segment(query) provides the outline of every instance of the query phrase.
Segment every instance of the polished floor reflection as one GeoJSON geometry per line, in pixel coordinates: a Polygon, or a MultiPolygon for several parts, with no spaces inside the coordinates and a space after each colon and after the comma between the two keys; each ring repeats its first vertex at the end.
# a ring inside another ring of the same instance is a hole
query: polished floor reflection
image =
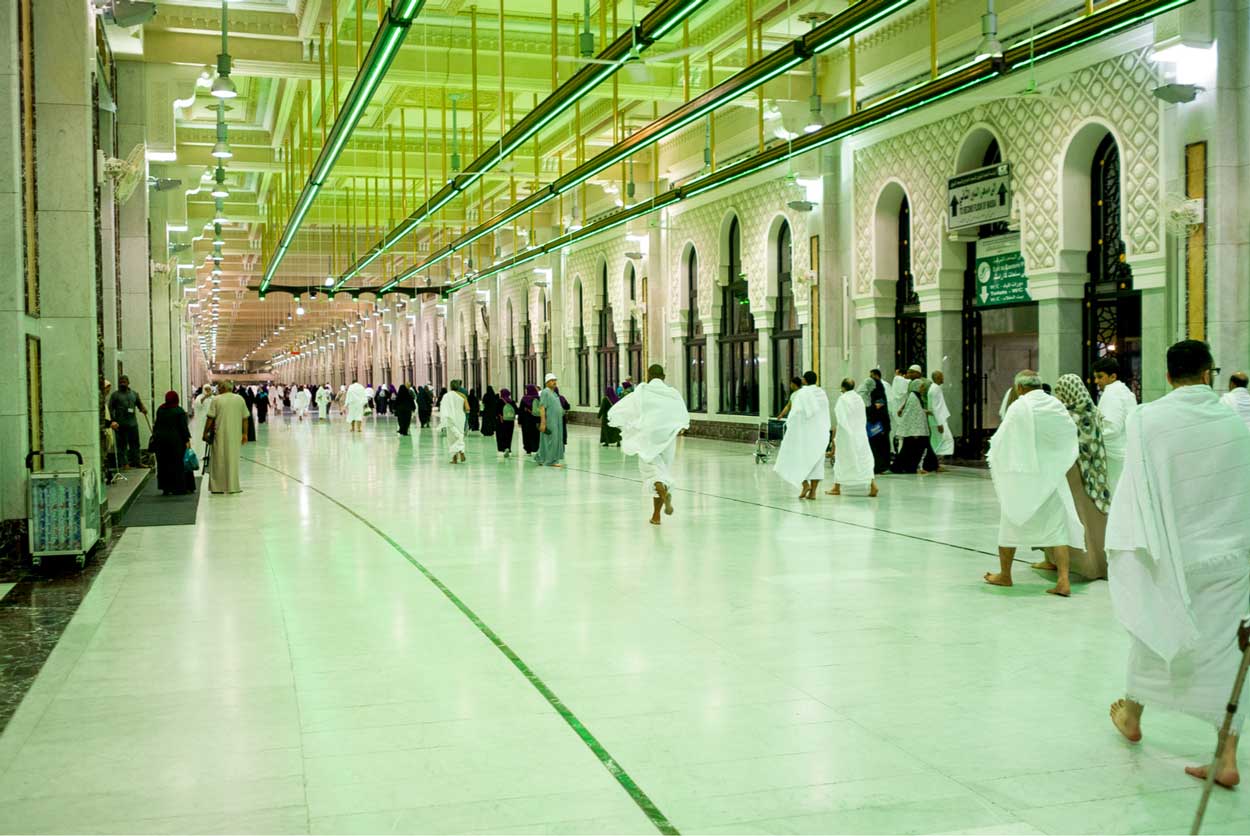
{"type": "MultiPolygon", "coordinates": [[[[1144,744],[1130,747],[1110,728],[1105,707],[1121,693],[1127,639],[1110,614],[1106,583],[1078,585],[1069,601],[1042,595],[1048,579],[1021,571],[1013,591],[986,588],[980,574],[993,567],[997,512],[988,478],[972,471],[882,479],[882,498],[826,497],[803,503],[742,445],[683,439],[675,516],[652,528],[634,462],[597,445],[597,431],[574,427],[566,471],[496,458],[493,439],[470,437],[468,465],[453,467],[429,430],[402,439],[383,421],[352,437],[342,427],[277,420],[245,452],[243,495],[202,497],[197,526],[128,529],[0,740],[0,832],[433,833],[437,832],[654,833],[663,818],[681,832],[858,833],[1118,833],[1187,831],[1200,791],[1181,766],[1209,755],[1213,734],[1194,720],[1147,711],[1144,744]],[[618,763],[637,793],[604,765],[618,763]]],[[[1204,832],[1250,832],[1250,795],[1218,790],[1204,832]]]]}

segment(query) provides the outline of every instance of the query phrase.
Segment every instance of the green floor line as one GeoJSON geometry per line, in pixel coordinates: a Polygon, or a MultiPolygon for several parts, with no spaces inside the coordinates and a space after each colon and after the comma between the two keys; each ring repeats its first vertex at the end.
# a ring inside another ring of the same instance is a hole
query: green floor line
{"type": "Polygon", "coordinates": [[[597,739],[540,677],[512,650],[508,644],[434,574],[384,531],[343,503],[316,487],[278,468],[248,457],[240,458],[270,470],[302,485],[348,513],[379,536],[412,565],[430,582],[498,649],[557,712],[625,791],[661,834],[680,834],[649,797],[597,739]]]}

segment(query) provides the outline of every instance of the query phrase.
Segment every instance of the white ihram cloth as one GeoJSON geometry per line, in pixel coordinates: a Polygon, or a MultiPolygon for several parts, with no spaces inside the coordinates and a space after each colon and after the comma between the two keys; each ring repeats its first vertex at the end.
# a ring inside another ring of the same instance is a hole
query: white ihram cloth
{"type": "Polygon", "coordinates": [[[1117,380],[1106,387],[1101,393],[1097,405],[1103,417],[1103,438],[1107,456],[1108,486],[1113,496],[1124,467],[1126,438],[1125,429],[1127,418],[1137,407],[1136,397],[1125,384],[1117,380]]]}
{"type": "Polygon", "coordinates": [[[307,389],[299,389],[292,398],[293,406],[298,417],[303,417],[307,412],[310,404],[311,398],[310,394],[307,389]]]}
{"type": "Polygon", "coordinates": [[[609,425],[621,430],[621,451],[627,455],[637,455],[645,494],[654,495],[654,483],[658,482],[670,489],[674,486],[672,471],[678,434],[689,428],[690,420],[686,405],[679,392],[659,378],[635,386],[633,393],[622,398],[610,408],[607,417],[609,425]]]}
{"type": "Polygon", "coordinates": [[[790,396],[790,409],[787,415],[785,432],[774,468],[775,472],[788,483],[799,487],[803,481],[823,479],[824,474],[824,464],[831,426],[830,403],[823,389],[817,385],[804,385],[790,396]]]}
{"type": "Polygon", "coordinates": [[[368,400],[365,387],[356,381],[348,387],[345,398],[346,408],[346,419],[350,422],[363,421],[365,406],[368,400]]]}
{"type": "Polygon", "coordinates": [[[953,433],[949,424],[951,413],[945,401],[944,393],[941,384],[931,383],[928,390],[928,400],[929,408],[936,425],[943,428],[943,433],[937,433],[935,429],[931,436],[931,441],[935,454],[939,456],[947,456],[954,453],[954,442],[953,433]]]}
{"type": "Polygon", "coordinates": [[[837,401],[834,410],[836,421],[834,473],[834,481],[839,484],[842,493],[868,493],[874,478],[874,459],[866,430],[866,415],[863,400],[857,392],[844,392],[837,401]]]}
{"type": "Polygon", "coordinates": [[[467,423],[467,415],[465,410],[466,400],[456,390],[449,390],[441,399],[439,403],[440,430],[445,430],[452,454],[465,452],[465,431],[467,423]]]}
{"type": "Polygon", "coordinates": [[[1078,456],[1077,430],[1064,405],[1057,399],[1040,390],[1033,390],[1021,396],[1008,408],[1005,418],[992,437],[987,458],[1001,510],[998,542],[1000,546],[1023,548],[1065,546],[1084,549],[1084,529],[1077,514],[1066,475],[1078,456]]]}
{"type": "Polygon", "coordinates": [[[1250,389],[1239,387],[1229,391],[1220,398],[1220,402],[1234,411],[1249,428],[1250,426],[1250,389]]]}
{"type": "Polygon", "coordinates": [[[328,417],[329,407],[332,399],[332,395],[328,386],[323,386],[317,391],[316,400],[320,419],[325,419],[328,417]]]}
{"type": "Polygon", "coordinates": [[[1125,470],[1111,506],[1106,533],[1112,612],[1133,637],[1128,674],[1128,697],[1143,704],[1167,706],[1217,725],[1222,721],[1241,657],[1235,636],[1250,599],[1250,529],[1246,518],[1250,503],[1250,430],[1223,406],[1209,386],[1181,386],[1160,399],[1138,408],[1127,421],[1125,470]]]}

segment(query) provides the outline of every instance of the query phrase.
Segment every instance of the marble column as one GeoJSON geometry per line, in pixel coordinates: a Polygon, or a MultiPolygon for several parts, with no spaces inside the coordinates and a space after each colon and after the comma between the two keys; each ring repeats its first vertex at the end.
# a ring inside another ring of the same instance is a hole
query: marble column
{"type": "Polygon", "coordinates": [[[1083,361],[1082,351],[1083,302],[1079,299],[1057,298],[1038,301],[1038,370],[1044,382],[1053,385],[1060,375],[1070,372],[1080,374],[1083,361]]]}
{"type": "Polygon", "coordinates": [[[776,373],[774,366],[774,355],[772,343],[772,331],[773,315],[771,311],[755,315],[758,339],[757,351],[758,355],[757,375],[759,398],[759,414],[761,418],[773,415],[773,390],[776,373]]]}
{"type": "Polygon", "coordinates": [[[0,400],[0,521],[20,520],[26,516],[26,481],[23,460],[28,447],[27,371],[25,367],[25,335],[34,322],[24,311],[22,166],[20,124],[17,26],[16,3],[0,3],[0,108],[0,210],[0,356],[18,359],[0,364],[0,390],[8,394],[0,400]]]}
{"type": "MultiPolygon", "coordinates": [[[[119,228],[120,256],[119,268],[121,305],[119,353],[119,365],[130,380],[131,385],[152,411],[160,393],[156,392],[152,369],[152,324],[149,230],[149,190],[141,184],[120,208],[119,228]]],[[[117,63],[119,156],[124,158],[133,147],[144,142],[146,135],[146,67],[141,61],[117,63]]],[[[146,444],[148,428],[140,421],[140,444],[146,444]]]]}
{"type": "MultiPolygon", "coordinates": [[[[1215,90],[1202,95],[1214,95],[1218,114],[1212,129],[1212,140],[1209,146],[1207,216],[1209,271],[1208,275],[1207,336],[1218,364],[1223,370],[1218,386],[1224,388],[1229,371],[1250,369],[1250,221],[1250,78],[1250,8],[1244,0],[1212,0],[1212,30],[1218,36],[1215,90]]],[[[1146,322],[1146,301],[1143,297],[1143,326],[1146,322]]]]}
{"type": "Polygon", "coordinates": [[[75,449],[82,453],[91,472],[99,472],[99,420],[100,412],[95,241],[97,226],[94,189],[93,91],[95,66],[95,18],[82,3],[69,0],[40,0],[33,5],[36,123],[37,250],[40,287],[40,314],[31,328],[41,341],[42,360],[44,448],[49,449],[75,449]]]}
{"type": "Polygon", "coordinates": [[[705,378],[707,405],[707,413],[709,417],[720,412],[721,365],[718,340],[720,325],[719,317],[714,316],[703,321],[703,326],[706,339],[705,352],[705,378]]]}

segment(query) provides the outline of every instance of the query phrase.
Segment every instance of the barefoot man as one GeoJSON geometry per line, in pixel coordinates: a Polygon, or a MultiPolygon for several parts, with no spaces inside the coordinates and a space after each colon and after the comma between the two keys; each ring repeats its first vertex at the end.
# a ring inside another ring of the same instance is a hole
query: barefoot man
{"type": "Polygon", "coordinates": [[[646,382],[637,386],[629,397],[623,397],[609,410],[607,418],[610,425],[621,430],[621,450],[628,455],[637,455],[645,492],[652,497],[654,510],[649,523],[659,526],[661,509],[669,516],[673,513],[671,492],[673,485],[671,469],[674,461],[677,436],[689,428],[689,415],[684,401],[676,389],[666,384],[662,365],[654,364],[648,368],[646,382]]]}
{"type": "MultiPolygon", "coordinates": [[[[1142,738],[1141,720],[1144,704],[1174,709],[1220,727],[1241,659],[1236,633],[1250,597],[1250,530],[1245,517],[1250,505],[1250,429],[1223,405],[1210,387],[1213,361],[1206,343],[1187,339],[1172,346],[1167,352],[1167,373],[1172,392],[1137,409],[1126,420],[1125,468],[1111,504],[1106,535],[1111,603],[1116,617],[1132,636],[1127,679],[1127,696],[1111,706],[1111,719],[1123,735],[1134,743],[1142,738]]],[[[1243,714],[1237,715],[1213,780],[1230,788],[1239,782],[1235,751],[1243,714]]],[[[1186,773],[1205,780],[1207,768],[1187,766],[1186,773]]]]}
{"type": "Polygon", "coordinates": [[[812,371],[806,371],[802,378],[803,386],[791,394],[785,432],[774,469],[777,474],[792,485],[801,486],[801,492],[797,499],[816,499],[815,491],[824,474],[825,454],[828,447],[831,427],[829,398],[817,383],[817,375],[812,371]]]}
{"type": "Polygon", "coordinates": [[[1084,548],[1084,530],[1076,511],[1066,474],[1078,456],[1077,429],[1062,402],[1042,391],[1042,381],[1036,372],[1026,369],[1015,376],[1015,389],[1018,394],[992,438],[988,459],[995,490],[1000,503],[1000,525],[998,541],[1000,573],[986,573],[984,580],[991,585],[1012,586],[1012,565],[1017,548],[1043,547],[1054,561],[1037,567],[1058,569],[1057,585],[1046,592],[1064,597],[1069,597],[1069,548],[1084,548]]]}
{"type": "Polygon", "coordinates": [[[832,495],[851,494],[875,497],[879,494],[874,477],[874,457],[867,433],[867,414],[864,399],[855,389],[854,379],[846,378],[841,383],[842,393],[835,405],[836,426],[834,432],[835,457],[834,470],[834,487],[826,493],[832,495]]]}

